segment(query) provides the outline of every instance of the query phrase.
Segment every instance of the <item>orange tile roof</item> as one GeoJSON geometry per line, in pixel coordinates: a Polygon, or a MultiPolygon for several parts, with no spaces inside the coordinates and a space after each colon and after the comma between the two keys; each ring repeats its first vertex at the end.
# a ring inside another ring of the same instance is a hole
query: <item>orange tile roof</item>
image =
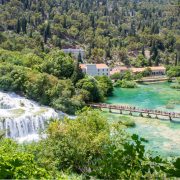
{"type": "Polygon", "coordinates": [[[131,71],[134,72],[142,72],[147,68],[149,68],[153,71],[157,71],[155,70],[160,71],[165,70],[167,69],[163,66],[155,66],[153,67],[139,68],[131,68],[131,71]]]}
{"type": "Polygon", "coordinates": [[[113,70],[117,71],[128,70],[128,68],[124,66],[121,66],[113,68],[113,70]]]}
{"type": "MultiPolygon", "coordinates": [[[[103,68],[107,68],[109,67],[105,64],[93,64],[92,65],[96,65],[96,68],[99,69],[103,68]]],[[[86,68],[86,65],[91,65],[91,64],[80,64],[79,66],[82,68],[86,68]]]]}
{"type": "Polygon", "coordinates": [[[120,73],[119,72],[118,70],[114,70],[110,71],[110,73],[111,75],[116,73],[120,73]]]}
{"type": "Polygon", "coordinates": [[[156,66],[154,67],[150,67],[152,71],[153,70],[165,70],[167,69],[163,66],[156,66]]]}
{"type": "Polygon", "coordinates": [[[136,72],[142,72],[146,69],[144,68],[131,68],[131,71],[135,73],[136,72]]]}
{"type": "Polygon", "coordinates": [[[85,67],[86,69],[86,64],[80,64],[80,68],[84,69],[85,67]]]}
{"type": "Polygon", "coordinates": [[[99,69],[106,68],[110,68],[105,64],[80,64],[80,66],[83,70],[84,67],[85,69],[87,65],[96,65],[96,68],[99,69]]]}
{"type": "Polygon", "coordinates": [[[103,68],[107,68],[109,67],[105,64],[96,64],[96,68],[100,69],[103,68]]]}

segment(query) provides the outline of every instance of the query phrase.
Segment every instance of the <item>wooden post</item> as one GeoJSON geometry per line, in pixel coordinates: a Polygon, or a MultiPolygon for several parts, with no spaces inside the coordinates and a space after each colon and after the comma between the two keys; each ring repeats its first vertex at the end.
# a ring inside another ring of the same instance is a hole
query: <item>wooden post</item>
{"type": "Polygon", "coordinates": [[[122,114],[122,110],[120,108],[120,114],[122,114]]]}
{"type": "Polygon", "coordinates": [[[129,115],[133,116],[132,115],[132,112],[130,111],[129,115]]]}
{"type": "Polygon", "coordinates": [[[171,122],[172,120],[171,115],[169,115],[169,118],[171,122]]]}
{"type": "Polygon", "coordinates": [[[155,117],[157,120],[158,118],[157,113],[155,117]]]}
{"type": "Polygon", "coordinates": [[[142,117],[143,117],[143,113],[141,112],[139,116],[142,117]]]}
{"type": "Polygon", "coordinates": [[[111,109],[112,108],[109,108],[109,112],[112,112],[111,109]]]}
{"type": "Polygon", "coordinates": [[[151,118],[150,114],[148,113],[147,117],[150,118],[151,118]]]}

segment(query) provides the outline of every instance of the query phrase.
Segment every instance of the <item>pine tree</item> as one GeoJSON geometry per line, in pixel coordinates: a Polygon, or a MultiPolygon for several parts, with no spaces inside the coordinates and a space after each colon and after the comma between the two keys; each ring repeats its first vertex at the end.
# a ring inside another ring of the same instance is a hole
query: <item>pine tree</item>
{"type": "Polygon", "coordinates": [[[136,31],[135,22],[134,19],[131,24],[131,26],[130,35],[136,36],[134,35],[136,35],[136,31]]]}
{"type": "Polygon", "coordinates": [[[44,44],[42,40],[40,43],[41,47],[41,49],[44,53],[44,44]]]}
{"type": "Polygon", "coordinates": [[[22,30],[25,34],[27,31],[26,32],[27,25],[27,21],[25,17],[23,17],[21,22],[22,28],[22,30]]]}
{"type": "Polygon", "coordinates": [[[175,66],[178,66],[179,65],[180,57],[180,53],[178,52],[176,52],[175,62],[175,66]]]}
{"type": "Polygon", "coordinates": [[[57,38],[56,45],[58,47],[61,49],[62,48],[61,39],[59,38],[57,38]]]}
{"type": "Polygon", "coordinates": [[[148,60],[148,66],[152,66],[152,59],[151,56],[148,60]]]}
{"type": "Polygon", "coordinates": [[[145,49],[143,44],[142,50],[142,54],[145,58],[145,49]]]}
{"type": "Polygon", "coordinates": [[[47,35],[46,28],[43,33],[44,41],[45,45],[47,42],[47,37],[48,39],[47,35]]]}
{"type": "Polygon", "coordinates": [[[44,29],[43,38],[44,36],[44,43],[47,43],[48,36],[49,38],[51,34],[50,30],[50,26],[49,21],[44,29]]]}
{"type": "Polygon", "coordinates": [[[84,78],[84,73],[83,73],[81,68],[80,67],[79,62],[77,61],[74,66],[74,70],[72,75],[71,78],[72,81],[75,85],[80,79],[84,78]]]}
{"type": "Polygon", "coordinates": [[[158,66],[159,66],[160,57],[158,53],[155,59],[155,65],[158,66]]]}
{"type": "Polygon", "coordinates": [[[21,24],[19,19],[18,17],[16,28],[16,32],[19,34],[21,30],[21,24]]]}
{"type": "Polygon", "coordinates": [[[63,21],[63,28],[67,28],[66,16],[64,14],[63,21]]]}
{"type": "Polygon", "coordinates": [[[106,50],[106,56],[107,58],[111,58],[110,48],[109,46],[106,50]]]}
{"type": "Polygon", "coordinates": [[[93,13],[90,17],[91,23],[92,28],[93,27],[94,30],[95,28],[95,18],[93,13]]]}
{"type": "Polygon", "coordinates": [[[78,58],[78,62],[81,63],[82,63],[82,57],[80,52],[79,51],[78,58]]]}
{"type": "Polygon", "coordinates": [[[92,52],[91,51],[91,45],[88,49],[88,57],[91,57],[92,52]]]}

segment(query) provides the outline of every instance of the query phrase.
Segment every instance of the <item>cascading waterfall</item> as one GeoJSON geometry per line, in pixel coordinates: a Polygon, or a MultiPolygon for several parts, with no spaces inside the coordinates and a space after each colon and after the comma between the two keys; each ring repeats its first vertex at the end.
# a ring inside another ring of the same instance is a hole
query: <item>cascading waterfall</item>
{"type": "Polygon", "coordinates": [[[0,130],[5,131],[5,136],[8,137],[13,138],[15,139],[28,137],[32,135],[37,134],[45,129],[46,125],[52,117],[53,118],[60,118],[64,117],[65,114],[61,112],[57,112],[53,109],[48,107],[38,105],[38,104],[23,97],[17,95],[13,93],[10,93],[0,92],[0,130]]]}

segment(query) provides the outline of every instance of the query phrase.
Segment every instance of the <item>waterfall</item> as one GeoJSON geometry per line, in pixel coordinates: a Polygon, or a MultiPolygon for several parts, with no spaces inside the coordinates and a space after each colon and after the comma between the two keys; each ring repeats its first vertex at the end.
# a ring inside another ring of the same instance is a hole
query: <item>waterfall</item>
{"type": "Polygon", "coordinates": [[[27,99],[23,97],[19,96],[14,93],[10,93],[0,92],[0,131],[5,131],[5,136],[11,138],[15,139],[22,138],[36,134],[37,134],[41,131],[45,130],[46,126],[51,118],[61,118],[65,116],[65,114],[61,112],[57,112],[53,109],[49,107],[41,106],[33,101],[27,99]]]}

